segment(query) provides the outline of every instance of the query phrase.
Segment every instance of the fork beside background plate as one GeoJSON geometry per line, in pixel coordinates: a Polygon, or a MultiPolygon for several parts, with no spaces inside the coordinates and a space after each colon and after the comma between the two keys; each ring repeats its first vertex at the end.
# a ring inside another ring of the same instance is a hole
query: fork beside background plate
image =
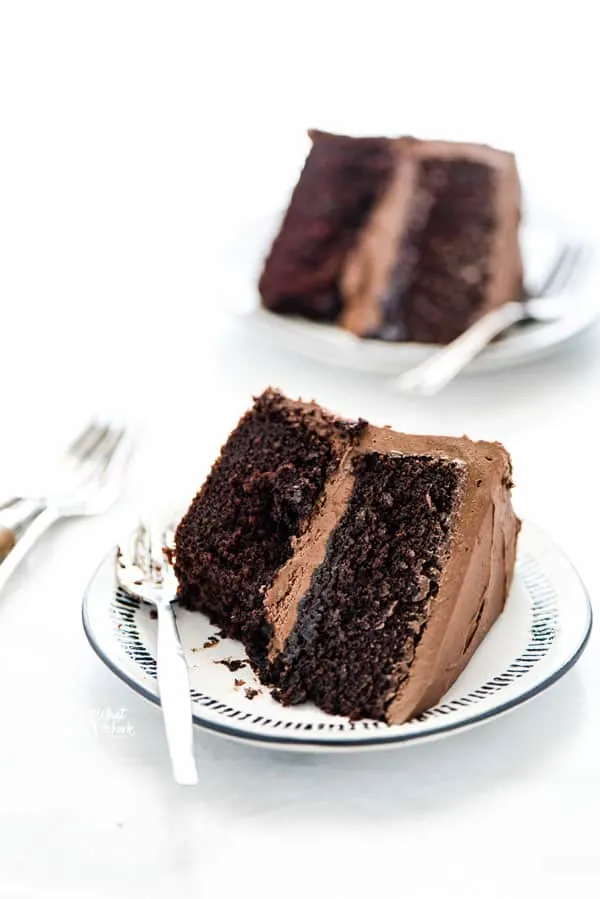
{"type": "Polygon", "coordinates": [[[393,385],[396,390],[423,395],[436,395],[454,379],[496,338],[513,326],[520,323],[561,321],[569,312],[568,300],[561,296],[576,275],[584,254],[582,246],[566,244],[561,249],[542,282],[534,291],[528,291],[522,300],[508,303],[489,312],[477,320],[452,342],[437,349],[425,360],[396,378],[393,385]]]}

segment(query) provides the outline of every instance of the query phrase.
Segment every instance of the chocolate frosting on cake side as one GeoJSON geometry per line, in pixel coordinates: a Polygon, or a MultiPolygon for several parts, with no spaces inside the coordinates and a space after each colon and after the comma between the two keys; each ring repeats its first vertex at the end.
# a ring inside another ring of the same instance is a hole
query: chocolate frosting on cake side
{"type": "Polygon", "coordinates": [[[307,529],[295,542],[293,554],[266,592],[264,599],[265,614],[273,629],[268,657],[273,661],[281,653],[295,625],[299,603],[309,588],[313,574],[324,559],[329,538],[345,511],[354,486],[353,459],[359,454],[372,452],[442,457],[462,463],[466,474],[459,508],[453,523],[438,595],[431,601],[430,612],[405,679],[395,694],[389,697],[387,719],[389,723],[402,723],[435,704],[460,674],[503,608],[513,571],[519,525],[511,504],[511,463],[507,452],[500,444],[477,442],[462,438],[405,435],[388,429],[366,426],[357,443],[348,447],[336,472],[329,482],[307,529]]]}
{"type": "Polygon", "coordinates": [[[377,431],[371,447],[380,452],[397,451],[443,456],[465,462],[467,476],[463,498],[451,535],[447,559],[437,596],[432,602],[430,615],[420,639],[407,677],[388,706],[387,721],[398,724],[410,719],[438,702],[458,677],[503,609],[513,574],[520,523],[513,510],[511,501],[512,469],[508,452],[499,444],[470,441],[466,438],[438,438],[395,435],[391,432],[377,431]]]}

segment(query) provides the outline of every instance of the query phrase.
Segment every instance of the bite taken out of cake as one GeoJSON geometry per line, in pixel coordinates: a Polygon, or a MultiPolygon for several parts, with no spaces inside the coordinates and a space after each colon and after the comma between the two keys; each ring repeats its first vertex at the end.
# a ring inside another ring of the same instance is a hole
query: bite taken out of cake
{"type": "Polygon", "coordinates": [[[261,681],[272,688],[274,697],[286,705],[310,701],[330,713],[402,723],[437,703],[457,678],[505,606],[513,575],[519,522],[511,505],[512,470],[509,455],[501,445],[460,438],[409,435],[337,417],[312,402],[293,401],[271,388],[258,397],[230,435],[210,473],[177,528],[174,554],[181,601],[189,608],[205,613],[226,635],[241,640],[261,681]]]}
{"type": "Polygon", "coordinates": [[[514,155],[485,145],[386,137],[359,138],[311,131],[312,145],[278,233],[266,258],[258,285],[263,307],[272,312],[332,323],[362,338],[442,344],[449,343],[486,312],[521,296],[523,275],[519,236],[521,213],[521,188],[514,155]]]}

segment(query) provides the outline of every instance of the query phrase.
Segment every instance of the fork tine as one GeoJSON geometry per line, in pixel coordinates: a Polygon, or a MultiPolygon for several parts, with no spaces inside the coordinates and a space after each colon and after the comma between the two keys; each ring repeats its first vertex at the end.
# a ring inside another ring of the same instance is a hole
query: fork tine
{"type": "Polygon", "coordinates": [[[561,250],[541,284],[537,292],[538,296],[543,296],[549,292],[556,278],[565,262],[568,258],[572,249],[567,243],[561,250]]]}
{"type": "Polygon", "coordinates": [[[103,477],[117,482],[123,475],[130,460],[134,445],[134,440],[129,430],[124,428],[115,429],[112,445],[107,453],[106,461],[104,466],[103,477]]]}
{"type": "Polygon", "coordinates": [[[152,574],[154,579],[161,580],[162,576],[162,570],[164,562],[163,551],[163,537],[162,530],[153,522],[149,528],[149,554],[152,574]]]}
{"type": "Polygon", "coordinates": [[[173,523],[170,523],[165,526],[163,536],[163,540],[164,546],[171,548],[173,547],[175,535],[175,527],[173,523]]]}
{"type": "Polygon", "coordinates": [[[73,441],[66,451],[66,456],[70,457],[75,460],[79,460],[85,458],[101,437],[104,429],[96,420],[92,420],[88,424],[73,441]]]}
{"type": "Polygon", "coordinates": [[[130,557],[134,565],[142,571],[146,570],[148,557],[148,533],[144,522],[140,521],[138,526],[132,537],[132,541],[130,557]]]}
{"type": "Polygon", "coordinates": [[[104,474],[113,460],[116,452],[126,437],[126,431],[124,428],[108,427],[105,436],[96,449],[94,456],[97,457],[99,467],[104,474]]]}
{"type": "Polygon", "coordinates": [[[107,434],[107,426],[96,418],[92,418],[61,455],[50,463],[38,474],[39,482],[30,492],[44,494],[46,490],[51,489],[54,493],[59,494],[65,490],[68,491],[79,474],[88,467],[86,464],[92,454],[107,434]]]}
{"type": "MultiPolygon", "coordinates": [[[[105,423],[98,433],[98,437],[85,455],[75,461],[76,465],[74,475],[72,477],[71,490],[82,488],[96,482],[100,484],[110,476],[117,478],[119,471],[114,470],[113,466],[118,450],[126,443],[127,431],[123,428],[115,428],[105,423]]],[[[124,467],[124,460],[120,460],[120,465],[124,467]]]]}
{"type": "Polygon", "coordinates": [[[543,282],[537,294],[542,297],[551,293],[556,294],[565,288],[581,256],[581,247],[577,245],[566,244],[562,249],[543,282]]]}
{"type": "Polygon", "coordinates": [[[558,274],[557,279],[553,286],[553,292],[560,293],[565,289],[572,279],[575,271],[579,266],[582,258],[583,252],[581,246],[574,246],[563,266],[558,274]]]}

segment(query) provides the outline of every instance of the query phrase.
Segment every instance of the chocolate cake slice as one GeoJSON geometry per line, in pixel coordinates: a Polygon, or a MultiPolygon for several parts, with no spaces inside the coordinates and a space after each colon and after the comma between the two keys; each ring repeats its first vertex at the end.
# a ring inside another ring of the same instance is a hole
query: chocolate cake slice
{"type": "Polygon", "coordinates": [[[443,344],[450,342],[486,311],[518,298],[522,290],[522,265],[519,238],[521,191],[514,155],[484,145],[399,138],[357,138],[311,131],[312,146],[278,234],[265,262],[259,284],[262,305],[270,311],[335,323],[361,337],[443,344]]]}
{"type": "Polygon", "coordinates": [[[190,608],[205,612],[226,634],[242,641],[262,681],[272,687],[275,697],[287,705],[310,700],[329,713],[401,723],[436,703],[459,675],[504,607],[512,579],[519,522],[511,508],[511,460],[502,445],[455,438],[413,436],[337,418],[315,404],[290,400],[271,389],[258,398],[227,441],[208,478],[175,532],[175,565],[182,601],[190,608]]]}

